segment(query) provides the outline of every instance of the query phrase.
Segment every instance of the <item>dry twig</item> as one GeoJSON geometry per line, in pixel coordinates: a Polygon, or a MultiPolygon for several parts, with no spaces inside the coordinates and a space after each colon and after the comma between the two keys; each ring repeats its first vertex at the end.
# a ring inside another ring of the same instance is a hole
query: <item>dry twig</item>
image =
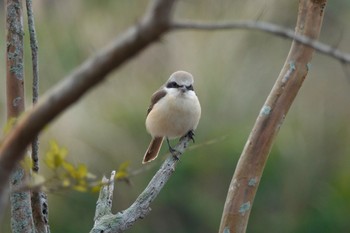
{"type": "Polygon", "coordinates": [[[305,34],[301,34],[297,33],[293,30],[274,24],[266,22],[258,21],[252,21],[247,20],[247,21],[224,22],[218,23],[205,22],[183,21],[177,21],[173,22],[171,27],[174,29],[179,30],[234,30],[232,29],[256,30],[271,34],[277,36],[293,40],[295,41],[311,47],[320,53],[338,60],[342,63],[350,64],[350,53],[345,53],[334,47],[311,38],[305,34]]]}

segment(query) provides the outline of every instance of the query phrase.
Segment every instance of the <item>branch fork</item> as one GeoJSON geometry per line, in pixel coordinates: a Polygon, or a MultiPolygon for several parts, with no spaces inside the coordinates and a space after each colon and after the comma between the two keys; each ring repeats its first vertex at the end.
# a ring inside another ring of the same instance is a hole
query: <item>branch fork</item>
{"type": "Polygon", "coordinates": [[[181,156],[185,151],[192,139],[190,135],[186,135],[180,139],[179,143],[176,145],[175,150],[172,155],[168,156],[143,192],[138,197],[135,201],[129,208],[114,215],[111,211],[114,185],[115,170],[114,172],[113,170],[109,179],[104,177],[102,181],[103,183],[108,184],[101,188],[98,200],[96,206],[95,218],[94,219],[95,223],[90,233],[117,233],[124,231],[133,225],[133,223],[139,219],[143,219],[151,210],[150,205],[155,199],[171,176],[174,172],[177,164],[181,156]]]}

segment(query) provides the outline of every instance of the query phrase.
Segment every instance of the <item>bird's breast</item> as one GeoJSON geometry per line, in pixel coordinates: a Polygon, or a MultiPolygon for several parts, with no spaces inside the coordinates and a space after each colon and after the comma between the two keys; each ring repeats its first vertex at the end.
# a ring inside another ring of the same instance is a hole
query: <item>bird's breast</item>
{"type": "Polygon", "coordinates": [[[165,96],[154,105],[151,111],[148,115],[146,121],[146,127],[149,133],[153,136],[165,136],[171,138],[181,137],[181,136],[185,135],[188,131],[196,128],[198,124],[201,112],[200,104],[196,95],[188,93],[181,93],[177,95],[170,95],[168,94],[165,96]]]}

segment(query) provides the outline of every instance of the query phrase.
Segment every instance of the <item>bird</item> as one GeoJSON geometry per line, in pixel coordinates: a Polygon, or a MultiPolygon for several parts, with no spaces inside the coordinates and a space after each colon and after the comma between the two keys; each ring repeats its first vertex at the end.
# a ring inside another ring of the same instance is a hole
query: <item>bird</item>
{"type": "Polygon", "coordinates": [[[193,87],[194,80],[192,74],[182,70],[172,73],[166,83],[159,88],[151,97],[151,103],[147,111],[147,115],[145,124],[147,132],[153,137],[144,155],[142,163],[145,164],[157,158],[157,157],[165,137],[168,144],[169,150],[173,155],[174,149],[170,146],[169,139],[174,139],[188,135],[194,142],[194,131],[197,127],[201,116],[201,106],[193,87]]]}

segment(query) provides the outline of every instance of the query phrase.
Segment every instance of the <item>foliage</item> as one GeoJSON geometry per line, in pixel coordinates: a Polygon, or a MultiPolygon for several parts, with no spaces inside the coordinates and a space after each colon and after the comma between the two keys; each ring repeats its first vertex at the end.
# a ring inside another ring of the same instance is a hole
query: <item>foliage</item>
{"type": "MultiPolygon", "coordinates": [[[[67,160],[68,150],[64,147],[59,146],[55,140],[51,140],[49,150],[45,153],[44,161],[52,174],[49,178],[36,173],[31,173],[31,171],[33,164],[32,160],[30,156],[25,157],[21,164],[26,172],[30,173],[30,181],[26,184],[28,189],[39,188],[50,192],[64,190],[69,190],[71,189],[80,192],[98,192],[103,184],[97,176],[90,172],[85,164],[81,164],[75,165],[67,160]]],[[[121,180],[128,181],[129,172],[128,174],[129,162],[121,163],[116,173],[116,180],[121,180]]]]}

